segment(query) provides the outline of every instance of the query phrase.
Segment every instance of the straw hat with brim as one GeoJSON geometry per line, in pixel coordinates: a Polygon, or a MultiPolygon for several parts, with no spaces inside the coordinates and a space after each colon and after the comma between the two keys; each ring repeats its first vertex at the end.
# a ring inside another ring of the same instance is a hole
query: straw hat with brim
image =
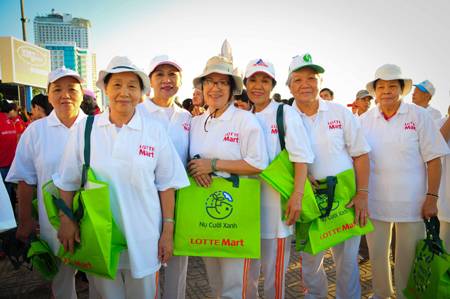
{"type": "Polygon", "coordinates": [[[110,62],[105,70],[101,70],[99,73],[98,79],[96,83],[97,87],[105,91],[104,81],[105,77],[109,74],[119,73],[124,72],[133,72],[142,79],[144,87],[140,94],[145,94],[149,93],[151,88],[150,84],[150,80],[147,74],[132,61],[129,57],[125,56],[116,56],[110,62]]]}
{"type": "Polygon", "coordinates": [[[203,78],[213,73],[223,74],[224,75],[228,75],[232,77],[235,83],[236,88],[232,91],[233,95],[241,95],[243,88],[243,82],[242,78],[238,75],[234,74],[233,69],[233,63],[226,58],[222,56],[215,56],[208,60],[202,74],[198,76],[193,79],[193,83],[194,87],[200,90],[203,90],[202,81],[203,78]]]}
{"type": "Polygon", "coordinates": [[[410,93],[412,86],[412,79],[407,78],[403,78],[402,72],[401,68],[396,65],[390,64],[386,64],[377,69],[375,75],[375,79],[366,84],[366,88],[373,97],[376,97],[376,95],[373,84],[375,81],[380,79],[385,81],[394,80],[403,80],[405,85],[403,90],[402,97],[403,97],[410,93]]]}

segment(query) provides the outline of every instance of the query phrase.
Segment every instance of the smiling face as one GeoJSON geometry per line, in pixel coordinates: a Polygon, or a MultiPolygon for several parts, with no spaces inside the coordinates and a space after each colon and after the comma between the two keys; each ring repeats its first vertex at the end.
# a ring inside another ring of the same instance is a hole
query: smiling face
{"type": "Polygon", "coordinates": [[[73,113],[77,112],[80,106],[83,99],[83,93],[81,85],[78,80],[71,76],[67,76],[59,79],[49,85],[48,98],[50,103],[58,114],[61,113],[73,113]]]}
{"type": "Polygon", "coordinates": [[[251,101],[256,105],[265,106],[270,102],[270,95],[274,87],[272,79],[269,75],[263,72],[256,72],[246,79],[246,87],[248,96],[251,101]]]}
{"type": "Polygon", "coordinates": [[[177,94],[178,90],[181,85],[181,74],[179,70],[175,66],[168,64],[162,64],[157,67],[151,74],[149,77],[150,78],[151,86],[154,91],[154,98],[161,99],[165,100],[173,98],[177,94]]]}
{"type": "Polygon", "coordinates": [[[203,84],[203,93],[205,101],[209,106],[211,111],[222,108],[225,104],[229,101],[231,92],[230,80],[231,80],[230,76],[216,73],[211,73],[213,74],[207,75],[204,79],[204,81],[212,81],[216,83],[211,87],[207,87],[206,84],[203,84]],[[219,89],[217,82],[221,82],[221,86],[219,89]],[[228,84],[222,84],[226,82],[228,84]]]}
{"type": "Polygon", "coordinates": [[[192,103],[194,106],[198,106],[200,107],[204,106],[203,95],[202,91],[195,89],[193,94],[192,103]]]}
{"type": "Polygon", "coordinates": [[[390,109],[400,104],[397,102],[400,100],[403,90],[398,80],[388,80],[388,81],[379,79],[376,83],[375,89],[376,97],[382,108],[386,108],[390,109]]]}
{"type": "Polygon", "coordinates": [[[297,102],[303,103],[310,102],[314,101],[318,99],[320,87],[322,80],[317,71],[317,70],[311,67],[304,67],[292,73],[292,77],[289,84],[289,88],[291,93],[294,97],[297,102]]]}
{"type": "Polygon", "coordinates": [[[107,95],[110,102],[111,114],[115,114],[122,115],[126,116],[133,115],[134,109],[138,103],[140,99],[141,95],[141,91],[140,82],[138,76],[132,72],[123,72],[121,73],[116,73],[112,74],[107,84],[105,84],[105,94],[107,95]]]}

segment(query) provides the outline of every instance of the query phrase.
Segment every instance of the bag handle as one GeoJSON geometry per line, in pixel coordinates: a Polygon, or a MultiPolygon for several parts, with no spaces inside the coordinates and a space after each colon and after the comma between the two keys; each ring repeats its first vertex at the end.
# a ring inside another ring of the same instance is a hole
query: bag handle
{"type": "MultiPolygon", "coordinates": [[[[85,141],[84,152],[84,157],[85,163],[82,168],[82,173],[81,188],[83,188],[86,182],[89,168],[90,168],[90,156],[91,134],[93,125],[94,117],[92,115],[87,117],[84,137],[85,141]]],[[[53,196],[53,201],[63,213],[67,215],[72,220],[77,222],[83,218],[84,214],[84,209],[79,196],[78,198],[79,206],[78,211],[76,217],[74,214],[72,209],[68,208],[64,201],[60,198],[55,198],[57,197],[53,196]]]]}
{"type": "Polygon", "coordinates": [[[426,238],[425,242],[428,247],[430,252],[434,252],[433,247],[434,244],[436,244],[441,252],[445,253],[446,252],[444,248],[443,243],[440,237],[439,238],[440,228],[440,223],[437,216],[433,217],[432,216],[429,220],[424,217],[423,220],[425,224],[426,230],[426,238]]]}
{"type": "MultiPolygon", "coordinates": [[[[223,178],[226,180],[230,182],[232,182],[232,186],[236,188],[239,188],[239,184],[240,180],[239,176],[236,174],[234,174],[230,173],[230,177],[228,178],[223,178]]],[[[198,154],[197,154],[192,158],[195,159],[201,159],[201,156],[198,154]]],[[[219,176],[213,172],[209,173],[210,178],[212,175],[219,176]]]]}
{"type": "MultiPolygon", "coordinates": [[[[325,209],[325,214],[323,214],[318,218],[324,218],[329,216],[331,212],[334,200],[336,184],[338,183],[337,178],[338,177],[332,176],[327,176],[326,181],[327,185],[327,189],[316,189],[317,193],[320,194],[326,194],[328,198],[327,199],[327,206],[325,209]]],[[[325,182],[321,183],[318,180],[319,184],[323,184],[325,182]]]]}
{"type": "Polygon", "coordinates": [[[280,104],[278,107],[277,112],[276,119],[278,134],[279,139],[282,152],[285,148],[285,133],[283,120],[284,118],[284,107],[283,109],[284,104],[280,104]]]}

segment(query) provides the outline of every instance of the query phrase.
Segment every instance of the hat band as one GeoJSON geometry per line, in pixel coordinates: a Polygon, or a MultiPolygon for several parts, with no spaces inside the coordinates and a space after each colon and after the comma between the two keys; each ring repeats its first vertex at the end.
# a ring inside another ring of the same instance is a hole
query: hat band
{"type": "Polygon", "coordinates": [[[227,67],[222,65],[216,64],[208,66],[205,68],[205,72],[206,71],[210,69],[219,69],[224,70],[230,73],[232,73],[232,71],[227,67]]]}
{"type": "Polygon", "coordinates": [[[115,66],[117,67],[113,67],[112,69],[125,68],[125,69],[136,70],[135,68],[124,66],[115,66]]]}

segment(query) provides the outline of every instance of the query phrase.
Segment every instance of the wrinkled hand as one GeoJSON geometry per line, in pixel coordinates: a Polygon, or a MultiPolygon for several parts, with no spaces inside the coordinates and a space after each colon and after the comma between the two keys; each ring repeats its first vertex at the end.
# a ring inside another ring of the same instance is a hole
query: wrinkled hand
{"type": "Polygon", "coordinates": [[[286,205],[286,211],[285,218],[289,218],[287,222],[286,223],[287,226],[290,226],[294,224],[299,218],[301,214],[302,210],[302,202],[303,194],[296,192],[294,192],[288,201],[286,205]]]}
{"type": "Polygon", "coordinates": [[[16,234],[16,238],[24,243],[25,243],[28,241],[28,237],[29,237],[31,233],[36,233],[37,231],[35,226],[33,223],[32,219],[30,217],[29,221],[23,221],[19,223],[19,226],[16,234]]]}
{"type": "Polygon", "coordinates": [[[200,176],[193,177],[199,187],[204,187],[206,188],[211,186],[212,182],[212,181],[211,177],[207,174],[202,174],[204,175],[198,175],[200,176]]]}
{"type": "Polygon", "coordinates": [[[191,111],[193,117],[201,115],[205,113],[206,111],[207,110],[202,107],[199,107],[195,106],[192,111],[192,113],[191,111]]]}
{"type": "Polygon", "coordinates": [[[74,240],[79,243],[81,242],[79,228],[78,224],[74,221],[64,214],[64,215],[60,217],[60,226],[58,231],[57,236],[63,246],[65,251],[69,251],[72,255],[74,252],[74,240]]]}
{"type": "Polygon", "coordinates": [[[311,186],[313,190],[314,193],[316,193],[316,188],[319,188],[320,187],[318,183],[312,175],[308,173],[307,176],[307,177],[310,182],[312,186],[311,186]]]}
{"type": "Polygon", "coordinates": [[[427,196],[425,201],[422,207],[421,215],[422,219],[424,217],[426,217],[426,219],[430,219],[432,217],[437,216],[438,211],[437,204],[437,198],[431,196],[427,196]]]}
{"type": "Polygon", "coordinates": [[[349,208],[353,206],[355,207],[355,224],[358,224],[358,219],[361,227],[365,227],[367,224],[367,220],[370,215],[370,213],[368,207],[368,193],[364,191],[358,191],[351,201],[350,202],[345,208],[349,208]]]}
{"type": "Polygon", "coordinates": [[[201,175],[206,174],[213,172],[213,170],[211,166],[211,159],[192,159],[188,164],[188,170],[191,176],[194,178],[201,175]]]}
{"type": "Polygon", "coordinates": [[[167,234],[163,233],[160,238],[158,245],[158,257],[161,261],[161,265],[165,263],[172,257],[174,248],[173,238],[173,234],[167,234]]]}

